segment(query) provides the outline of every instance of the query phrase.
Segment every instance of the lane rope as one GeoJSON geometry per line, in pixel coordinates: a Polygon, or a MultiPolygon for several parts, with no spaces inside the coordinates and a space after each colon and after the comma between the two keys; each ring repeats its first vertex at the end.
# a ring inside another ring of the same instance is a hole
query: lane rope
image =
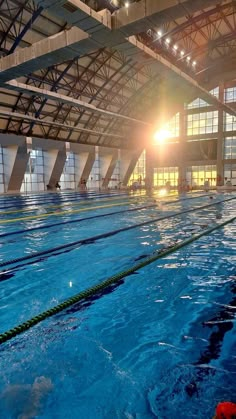
{"type": "MultiPolygon", "coordinates": [[[[127,231],[153,223],[188,213],[196,211],[196,212],[212,206],[219,205],[229,200],[224,201],[219,201],[215,203],[208,204],[197,208],[188,209],[184,211],[173,213],[166,216],[161,217],[157,218],[153,218],[144,222],[125,227],[105,233],[100,234],[95,236],[79,240],[69,243],[54,247],[54,248],[42,250],[43,251],[36,252],[30,255],[24,256],[10,260],[0,262],[0,267],[5,267],[9,265],[14,264],[25,261],[33,260],[38,258],[42,256],[49,256],[59,251],[66,249],[70,249],[75,247],[79,245],[91,244],[100,239],[102,239],[127,231]]],[[[229,198],[231,200],[236,198],[229,198]]]]}
{"type": "Polygon", "coordinates": [[[235,221],[236,217],[234,217],[205,231],[175,245],[168,249],[164,249],[161,253],[151,256],[130,268],[108,278],[104,281],[85,290],[69,298],[63,302],[41,313],[11,329],[1,334],[0,335],[0,344],[2,344],[21,334],[44,320],[62,311],[76,303],[87,299],[108,287],[118,282],[122,279],[132,274],[136,271],[156,261],[157,260],[175,252],[180,249],[194,242],[202,237],[211,233],[235,221]]]}
{"type": "MultiPolygon", "coordinates": [[[[109,213],[101,214],[95,216],[87,217],[65,221],[56,223],[47,224],[42,226],[32,227],[27,229],[23,229],[5,233],[0,234],[0,238],[6,237],[19,234],[28,233],[32,231],[43,230],[41,229],[46,229],[62,225],[65,225],[78,222],[85,221],[90,219],[99,218],[105,216],[114,215],[126,212],[139,211],[137,210],[143,209],[150,208],[158,206],[158,203],[162,203],[162,201],[161,201],[154,204],[130,209],[113,212],[109,213]]],[[[164,202],[164,205],[169,205],[177,202],[184,201],[192,199],[196,199],[196,197],[191,197],[189,198],[176,200],[174,201],[170,201],[164,202]]],[[[207,195],[202,195],[199,197],[204,197],[207,195]]],[[[236,198],[231,198],[228,200],[234,199],[236,198]]],[[[227,200],[223,201],[220,202],[226,202],[227,200]]],[[[86,208],[83,210],[86,211],[86,208]]]]}

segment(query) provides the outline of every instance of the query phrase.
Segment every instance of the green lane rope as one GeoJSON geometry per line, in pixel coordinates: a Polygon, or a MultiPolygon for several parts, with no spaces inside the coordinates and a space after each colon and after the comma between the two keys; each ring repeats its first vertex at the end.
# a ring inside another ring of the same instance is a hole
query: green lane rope
{"type": "Polygon", "coordinates": [[[94,295],[103,290],[109,286],[114,284],[118,282],[122,279],[140,269],[156,261],[157,260],[177,251],[187,245],[197,240],[203,236],[207,235],[235,221],[236,217],[234,217],[226,221],[189,238],[175,245],[147,258],[141,262],[128,269],[110,277],[104,281],[85,290],[68,299],[54,307],[45,311],[40,314],[17,326],[1,334],[0,335],[0,344],[4,343],[19,335],[29,329],[35,325],[52,316],[60,312],[74,304],[86,299],[94,295]]]}

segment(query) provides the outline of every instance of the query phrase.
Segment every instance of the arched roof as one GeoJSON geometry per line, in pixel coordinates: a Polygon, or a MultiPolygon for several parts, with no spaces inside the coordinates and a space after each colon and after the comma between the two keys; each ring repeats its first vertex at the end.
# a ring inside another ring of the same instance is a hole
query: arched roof
{"type": "MultiPolygon", "coordinates": [[[[236,26],[235,12],[236,8],[234,1],[186,0],[179,6],[173,0],[173,6],[166,8],[164,0],[160,10],[151,11],[156,7],[156,0],[129,1],[129,7],[125,7],[125,1],[115,0],[92,0],[84,1],[74,0],[54,2],[50,0],[0,0],[0,132],[104,146],[125,148],[142,146],[142,140],[151,128],[153,121],[171,116],[185,101],[189,101],[201,94],[206,98],[206,91],[223,81],[233,78],[236,48],[235,34],[236,26]],[[57,34],[67,36],[75,26],[96,43],[97,39],[93,31],[93,23],[102,16],[96,33],[99,37],[107,21],[115,24],[113,32],[107,31],[105,37],[100,37],[97,45],[80,50],[75,47],[58,52],[52,57],[51,52],[42,56],[44,61],[38,60],[37,49],[30,50],[30,46],[40,45],[40,54],[44,54],[43,47],[51,44],[42,44],[43,41],[56,39],[57,34]],[[12,76],[4,72],[7,64],[11,72],[12,76]],[[110,11],[106,14],[102,11],[105,6],[110,11]],[[117,41],[109,35],[117,33],[117,41]],[[24,50],[31,53],[23,57],[24,50]],[[28,55],[35,55],[34,61],[28,55]],[[146,3],[147,9],[145,13],[143,8],[146,3]]],[[[222,104],[212,101],[217,107],[222,104]]]]}

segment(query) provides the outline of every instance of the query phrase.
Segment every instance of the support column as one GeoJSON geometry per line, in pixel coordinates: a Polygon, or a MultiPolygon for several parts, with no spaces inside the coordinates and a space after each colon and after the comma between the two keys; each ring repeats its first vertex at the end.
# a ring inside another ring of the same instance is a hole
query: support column
{"type": "Polygon", "coordinates": [[[118,156],[118,150],[116,150],[106,149],[101,147],[99,148],[100,160],[100,167],[101,173],[100,173],[102,180],[102,188],[108,188],[109,183],[115,168],[118,156]]]}
{"type": "Polygon", "coordinates": [[[66,150],[64,145],[63,149],[59,150],[56,149],[52,150],[45,151],[45,182],[47,186],[49,184],[53,189],[58,181],[59,182],[65,163],[66,159],[66,150]]]}
{"type": "Polygon", "coordinates": [[[131,175],[142,152],[142,150],[139,150],[135,152],[126,150],[121,150],[121,160],[120,164],[121,180],[121,181],[125,187],[127,184],[131,175]]]}
{"type": "Polygon", "coordinates": [[[79,187],[80,185],[81,179],[83,179],[87,182],[95,160],[95,147],[91,146],[82,145],[74,144],[71,143],[71,151],[75,153],[75,178],[76,186],[79,187]]]}
{"type": "MultiPolygon", "coordinates": [[[[217,149],[217,165],[216,169],[217,173],[217,186],[220,186],[224,184],[224,165],[223,161],[224,157],[224,113],[221,107],[218,111],[218,128],[217,149]]],[[[219,100],[224,103],[224,83],[220,83],[219,88],[219,100]]]]}
{"type": "Polygon", "coordinates": [[[27,147],[26,142],[21,145],[14,145],[4,148],[3,155],[4,161],[5,179],[5,192],[19,192],[21,187],[24,176],[29,158],[29,154],[27,151],[27,147]]]}

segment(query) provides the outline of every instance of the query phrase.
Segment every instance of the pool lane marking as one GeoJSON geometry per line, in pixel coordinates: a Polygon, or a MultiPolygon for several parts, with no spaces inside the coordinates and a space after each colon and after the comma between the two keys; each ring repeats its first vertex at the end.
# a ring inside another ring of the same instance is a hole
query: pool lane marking
{"type": "MultiPolygon", "coordinates": [[[[89,202],[84,200],[79,202],[75,203],[68,202],[60,204],[54,205],[42,206],[43,209],[58,208],[63,207],[70,206],[74,207],[80,205],[88,205],[91,203],[89,202]]],[[[35,207],[36,208],[30,209],[29,208],[16,210],[8,211],[0,211],[0,216],[8,214],[13,214],[23,212],[33,212],[38,210],[40,209],[39,205],[37,208],[37,204],[31,205],[35,207]]],[[[104,202],[110,202],[120,200],[127,200],[127,201],[131,199],[137,200],[137,197],[132,197],[118,196],[116,197],[111,197],[108,199],[104,198],[104,200],[101,198],[94,198],[94,202],[96,205],[95,201],[99,201],[98,202],[102,200],[104,202]]]]}
{"type": "MultiPolygon", "coordinates": [[[[143,209],[156,207],[159,203],[154,203],[156,204],[142,206],[134,208],[107,213],[97,215],[93,216],[70,220],[57,223],[47,224],[40,226],[19,230],[13,231],[6,233],[2,233],[0,234],[0,238],[26,233],[31,233],[29,232],[33,231],[52,228],[52,227],[56,227],[61,225],[65,225],[78,222],[85,221],[91,219],[100,218],[102,217],[114,215],[127,212],[131,212],[141,210],[143,209]]],[[[185,201],[194,198],[191,198],[193,197],[182,200],[177,200],[174,202],[185,201]]],[[[172,201],[168,201],[163,204],[173,203],[172,201]]],[[[228,201],[229,200],[236,199],[236,197],[234,198],[229,198],[228,201]]],[[[224,200],[219,202],[225,202],[228,200],[224,200]]],[[[211,205],[216,205],[216,203],[215,203],[211,205]]],[[[203,196],[207,196],[205,195],[200,195],[203,196]]]]}
{"type": "MultiPolygon", "coordinates": [[[[100,234],[95,236],[83,239],[78,240],[73,242],[64,244],[50,249],[46,249],[38,252],[36,252],[30,255],[24,256],[14,259],[0,262],[0,268],[10,265],[19,263],[20,262],[32,260],[31,264],[32,263],[36,263],[35,259],[39,258],[42,256],[47,256],[47,257],[51,256],[57,252],[66,249],[74,248],[80,245],[90,244],[100,239],[107,238],[122,232],[127,231],[150,224],[174,217],[179,216],[186,213],[203,210],[214,205],[218,205],[229,200],[236,199],[236,197],[214,203],[208,204],[201,207],[194,208],[179,212],[170,214],[168,216],[164,216],[157,218],[152,218],[144,222],[125,227],[105,233],[100,234]]],[[[30,264],[28,261],[26,264],[30,264]]],[[[24,265],[23,263],[21,267],[24,265]]]]}
{"type": "MultiPolygon", "coordinates": [[[[44,209],[57,208],[63,207],[70,206],[74,207],[80,205],[88,205],[90,204],[89,200],[91,199],[95,203],[100,201],[101,200],[104,202],[108,202],[120,200],[142,200],[146,198],[147,197],[143,195],[127,196],[126,194],[120,195],[114,195],[114,198],[112,195],[108,198],[107,199],[107,195],[95,198],[89,198],[86,200],[81,200],[83,201],[73,203],[76,199],[76,198],[73,200],[68,202],[51,205],[43,206],[44,209]]],[[[7,211],[0,211],[0,216],[10,214],[15,214],[23,212],[33,212],[38,210],[43,204],[44,203],[40,203],[37,208],[37,204],[30,204],[36,208],[31,209],[30,208],[7,211]]],[[[165,204],[172,204],[176,202],[184,201],[192,199],[196,199],[200,197],[205,197],[209,195],[203,194],[205,195],[201,195],[182,199],[167,201],[166,200],[165,204]]]]}
{"type": "Polygon", "coordinates": [[[77,213],[81,212],[94,210],[99,209],[115,207],[115,206],[128,205],[128,204],[125,200],[124,202],[120,202],[115,204],[95,206],[86,208],[82,208],[75,210],[69,210],[57,212],[55,212],[31,216],[22,217],[13,219],[3,220],[0,221],[0,225],[2,224],[11,223],[19,221],[31,220],[35,219],[39,219],[52,216],[59,216],[69,214],[77,213]]]}
{"type": "MultiPolygon", "coordinates": [[[[107,205],[109,206],[88,207],[77,210],[71,210],[56,212],[52,212],[44,214],[39,214],[39,215],[23,217],[12,219],[4,220],[0,220],[0,225],[2,224],[11,223],[19,221],[23,221],[29,219],[36,219],[44,217],[57,216],[79,212],[83,212],[88,210],[88,211],[99,208],[108,208],[114,206],[125,205],[125,201],[129,201],[130,198],[124,198],[124,202],[120,202],[119,204],[107,205]]],[[[192,199],[195,199],[199,197],[204,197],[208,195],[202,195],[197,197],[192,197],[184,199],[181,199],[173,201],[161,201],[157,202],[154,206],[159,204],[157,203],[163,203],[163,205],[173,204],[173,203],[185,201],[192,199]]],[[[133,197],[134,200],[136,200],[140,197],[133,197]]],[[[231,198],[228,200],[234,199],[236,198],[231,198]]],[[[220,201],[223,202],[225,201],[220,201]]]]}
{"type": "Polygon", "coordinates": [[[21,334],[37,324],[50,317],[81,301],[85,300],[102,291],[108,287],[119,282],[122,279],[147,266],[155,261],[175,252],[199,239],[204,236],[209,234],[235,221],[236,217],[227,220],[226,221],[200,233],[195,235],[188,239],[176,244],[168,249],[165,249],[161,252],[147,258],[143,261],[126,270],[119,273],[108,278],[104,281],[85,290],[69,298],[63,302],[41,313],[11,329],[1,334],[0,335],[0,344],[2,344],[21,334]]]}

